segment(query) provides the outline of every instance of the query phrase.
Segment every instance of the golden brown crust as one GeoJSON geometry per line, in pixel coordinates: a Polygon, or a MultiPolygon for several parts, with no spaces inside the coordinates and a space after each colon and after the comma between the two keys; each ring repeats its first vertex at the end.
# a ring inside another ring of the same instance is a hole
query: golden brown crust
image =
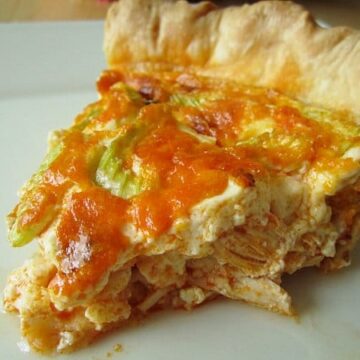
{"type": "Polygon", "coordinates": [[[344,109],[360,114],[360,32],[342,27],[327,29],[320,28],[304,8],[288,1],[266,1],[248,5],[218,9],[207,1],[193,6],[184,1],[154,0],[121,0],[109,10],[105,28],[105,53],[110,67],[146,67],[150,69],[173,67],[191,67],[195,72],[212,76],[235,79],[246,84],[275,88],[291,96],[316,104],[335,109],[344,109]]]}

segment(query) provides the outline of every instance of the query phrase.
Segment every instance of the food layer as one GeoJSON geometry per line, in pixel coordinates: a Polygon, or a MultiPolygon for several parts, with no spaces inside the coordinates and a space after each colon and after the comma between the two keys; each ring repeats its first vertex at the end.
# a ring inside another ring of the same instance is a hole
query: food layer
{"type": "Polygon", "coordinates": [[[38,171],[23,188],[19,203],[8,217],[10,240],[14,246],[22,246],[35,238],[39,243],[38,253],[10,276],[5,292],[5,309],[20,314],[22,331],[32,347],[40,351],[69,351],[90,341],[100,334],[158,308],[192,308],[219,295],[248,302],[287,315],[294,314],[290,296],[281,286],[281,276],[307,266],[318,266],[328,271],[338,269],[349,264],[349,253],[360,234],[360,130],[355,118],[348,114],[308,106],[269,89],[245,87],[234,82],[198,76],[190,72],[172,72],[144,73],[105,71],[98,81],[99,100],[85,108],[69,129],[56,131],[50,135],[48,153],[38,171]]]}

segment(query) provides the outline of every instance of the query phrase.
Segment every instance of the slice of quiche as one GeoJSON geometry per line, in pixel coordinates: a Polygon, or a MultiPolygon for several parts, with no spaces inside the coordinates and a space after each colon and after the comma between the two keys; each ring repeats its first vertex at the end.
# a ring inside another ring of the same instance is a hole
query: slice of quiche
{"type": "Polygon", "coordinates": [[[55,131],[50,135],[48,153],[37,171],[22,189],[20,201],[8,217],[10,243],[14,246],[22,246],[35,239],[39,242],[38,253],[10,275],[4,297],[5,309],[20,315],[22,332],[33,349],[40,351],[70,351],[93,340],[96,336],[157,309],[172,308],[190,309],[219,295],[244,301],[287,315],[294,314],[289,294],[281,287],[281,275],[309,266],[318,266],[329,272],[350,264],[349,253],[360,236],[360,168],[359,85],[351,76],[360,57],[360,49],[350,45],[360,40],[360,35],[354,31],[337,29],[325,30],[318,28],[303,9],[291,3],[267,2],[245,7],[216,10],[209,2],[191,6],[185,2],[122,0],[111,8],[106,25],[105,49],[109,65],[97,82],[100,99],[84,109],[69,129],[55,131]],[[326,74],[335,65],[335,53],[340,56],[336,73],[326,74]]]}

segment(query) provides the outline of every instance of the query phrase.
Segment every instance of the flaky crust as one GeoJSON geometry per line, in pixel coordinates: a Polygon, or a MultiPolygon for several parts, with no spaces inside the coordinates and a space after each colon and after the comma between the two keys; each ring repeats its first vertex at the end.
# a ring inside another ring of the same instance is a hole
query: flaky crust
{"type": "Polygon", "coordinates": [[[218,9],[210,2],[203,2],[196,5],[189,4],[185,1],[150,0],[121,0],[111,7],[107,17],[105,29],[105,52],[109,66],[113,68],[122,67],[156,69],[179,67],[190,67],[192,71],[202,74],[237,80],[245,84],[275,88],[289,95],[305,101],[338,110],[346,110],[360,115],[360,32],[349,28],[341,27],[326,29],[319,27],[308,12],[303,7],[287,1],[263,1],[255,4],[218,9]]]}

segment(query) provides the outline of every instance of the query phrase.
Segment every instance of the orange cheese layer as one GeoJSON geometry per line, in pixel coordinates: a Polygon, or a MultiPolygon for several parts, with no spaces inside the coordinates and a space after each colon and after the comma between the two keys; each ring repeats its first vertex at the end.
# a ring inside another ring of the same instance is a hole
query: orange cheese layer
{"type": "Polygon", "coordinates": [[[41,176],[41,186],[25,195],[24,200],[33,204],[21,219],[21,224],[25,227],[41,218],[49,206],[56,203],[61,204],[63,196],[68,196],[67,207],[62,210],[57,231],[59,271],[49,285],[58,294],[69,295],[77,291],[82,291],[96,284],[116,262],[121,252],[125,250],[129,241],[122,233],[122,227],[127,223],[132,223],[145,234],[155,237],[165,233],[177,218],[187,215],[192,207],[206,198],[222,193],[226,188],[230,177],[244,186],[252,185],[254,174],[262,174],[306,161],[317,166],[343,166],[336,160],[342,139],[331,129],[301,115],[298,109],[279,103],[279,95],[270,91],[258,90],[250,94],[233,86],[219,85],[224,98],[213,101],[201,108],[168,103],[169,98],[174,89],[189,93],[204,90],[212,90],[213,84],[187,74],[170,73],[156,79],[147,76],[105,72],[97,83],[101,99],[90,106],[74,122],[80,126],[88,118],[90,128],[136,112],[136,104],[111,86],[121,80],[136,89],[145,100],[138,116],[148,123],[155,124],[148,133],[136,143],[133,152],[157,177],[156,186],[128,200],[122,199],[95,184],[93,171],[96,161],[88,150],[106,136],[107,131],[98,131],[88,135],[77,129],[64,136],[65,149],[41,176]],[[280,140],[274,144],[265,136],[254,144],[244,143],[239,145],[237,141],[249,123],[260,117],[273,119],[280,140]],[[180,130],[174,116],[174,112],[181,116],[183,122],[200,134],[215,137],[216,143],[203,143],[191,135],[180,130]],[[281,143],[282,136],[290,135],[299,142],[293,147],[281,143]],[[78,183],[80,190],[69,194],[68,189],[78,183]]]}

